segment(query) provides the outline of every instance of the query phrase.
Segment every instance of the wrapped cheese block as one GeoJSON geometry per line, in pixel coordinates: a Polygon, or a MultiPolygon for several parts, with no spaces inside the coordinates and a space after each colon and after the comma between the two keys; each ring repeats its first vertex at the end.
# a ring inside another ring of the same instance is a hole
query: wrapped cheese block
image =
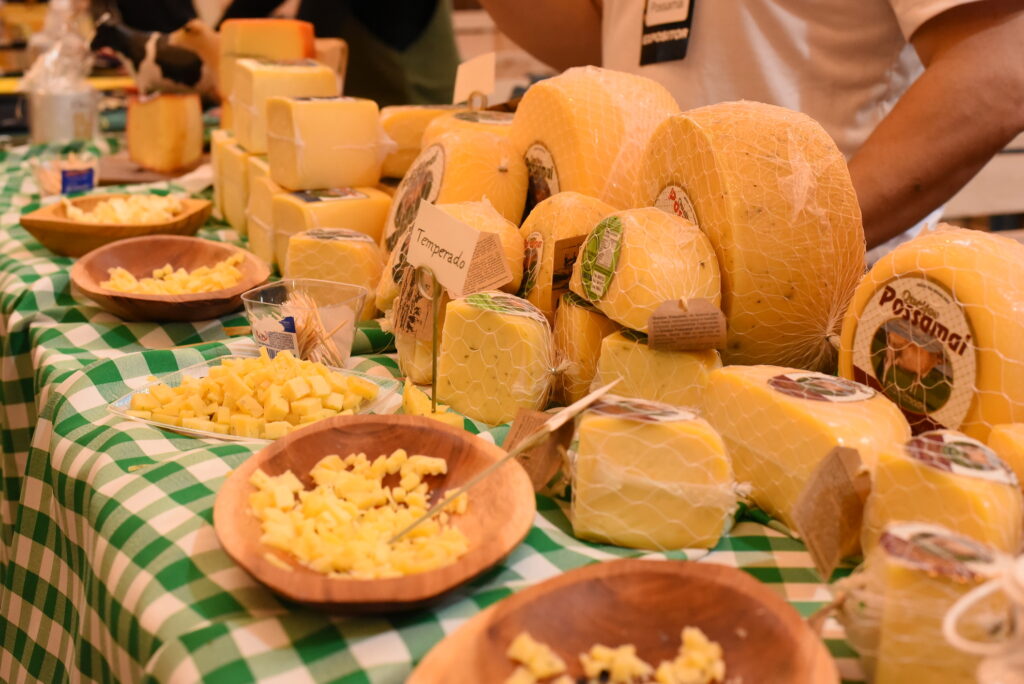
{"type": "Polygon", "coordinates": [[[666,404],[606,395],[579,417],[569,456],[572,482],[572,501],[570,513],[575,537],[634,548],[653,549],[709,548],[717,545],[736,506],[732,469],[722,439],[715,430],[695,413],[666,404]]]}
{"type": "Polygon", "coordinates": [[[426,128],[432,120],[441,116],[463,110],[459,107],[447,105],[396,105],[384,107],[380,110],[380,121],[385,133],[395,144],[395,149],[383,159],[382,176],[400,179],[405,175],[421,151],[421,142],[426,128]]]}
{"type": "Polygon", "coordinates": [[[836,331],[864,266],[864,239],[860,211],[845,159],[824,129],[808,116],[778,107],[752,102],[730,102],[688,111],[665,120],[651,139],[641,164],[642,179],[631,206],[655,206],[696,223],[713,244],[722,273],[722,306],[728,321],[728,344],[723,350],[724,362],[732,364],[773,364],[821,371],[834,365],[834,351],[827,338],[836,331]]]}
{"type": "Polygon", "coordinates": [[[1024,482],[1024,423],[1013,423],[993,426],[988,438],[987,444],[1014,472],[1019,483],[1024,482]]]}
{"type": "Polygon", "coordinates": [[[560,296],[569,289],[569,282],[580,247],[586,237],[601,219],[615,211],[612,206],[597,199],[566,190],[539,203],[522,224],[520,232],[526,247],[523,263],[523,282],[518,294],[534,304],[551,319],[560,296]]]}
{"type": "Polygon", "coordinates": [[[711,372],[704,396],[704,416],[725,440],[738,481],[751,483],[753,501],[766,512],[794,528],[793,508],[818,464],[836,447],[856,448],[865,467],[873,469],[881,450],[910,439],[910,429],[899,408],[875,390],[851,381],[815,372],[774,366],[727,366],[711,372]]]}
{"type": "Polygon", "coordinates": [[[653,80],[631,74],[587,66],[569,69],[557,76],[538,82],[528,89],[517,109],[509,136],[518,154],[529,166],[530,184],[528,211],[546,198],[563,191],[574,191],[603,200],[616,207],[627,207],[636,191],[644,149],[657,126],[667,117],[678,112],[678,106],[668,90],[653,80]]]}
{"type": "Polygon", "coordinates": [[[701,231],[685,219],[651,208],[643,208],[616,212],[606,217],[592,229],[582,245],[571,275],[570,289],[596,306],[601,312],[625,327],[646,332],[649,317],[664,301],[697,298],[707,298],[717,305],[720,301],[721,286],[717,259],[709,241],[701,231]]]}
{"type": "Polygon", "coordinates": [[[162,173],[182,171],[198,164],[202,156],[203,146],[203,122],[201,101],[198,94],[171,94],[167,93],[145,98],[134,97],[129,99],[127,111],[126,134],[129,159],[143,168],[162,173]]]}
{"type": "Polygon", "coordinates": [[[321,227],[343,228],[363,233],[378,241],[392,198],[373,187],[344,187],[318,190],[282,193],[273,198],[273,222],[275,234],[275,254],[278,264],[285,264],[288,240],[295,233],[321,227]]]}
{"type": "Polygon", "coordinates": [[[269,175],[251,179],[246,212],[246,222],[249,242],[248,246],[250,250],[270,266],[276,265],[273,222],[273,200],[276,195],[286,192],[271,181],[269,175]]]}
{"type": "Polygon", "coordinates": [[[448,302],[439,355],[437,398],[454,410],[475,420],[494,425],[511,422],[520,408],[539,410],[546,405],[553,377],[551,332],[546,318],[529,302],[507,293],[488,290],[448,302]]]}
{"type": "Polygon", "coordinates": [[[225,220],[241,235],[245,235],[247,228],[246,210],[248,202],[248,160],[251,155],[231,139],[221,142],[218,152],[218,164],[220,168],[221,184],[220,196],[225,220]]]}
{"type": "Polygon", "coordinates": [[[722,366],[719,354],[716,350],[689,351],[669,351],[653,350],[648,347],[646,335],[626,329],[607,336],[603,339],[593,384],[595,389],[616,380],[620,381],[613,390],[620,395],[651,400],[679,406],[700,407],[702,403],[710,372],[722,366]]]}
{"type": "Polygon", "coordinates": [[[222,150],[224,146],[234,141],[229,132],[223,129],[214,129],[210,135],[210,161],[213,174],[213,215],[218,218],[224,218],[222,194],[223,186],[223,180],[221,166],[222,150]]]}
{"type": "Polygon", "coordinates": [[[621,326],[600,313],[593,305],[571,292],[562,295],[556,314],[553,332],[557,365],[560,371],[556,377],[553,398],[556,402],[568,405],[582,398],[588,393],[597,368],[602,341],[607,336],[619,330],[621,326]]]}
{"type": "Polygon", "coordinates": [[[421,139],[421,147],[427,147],[435,142],[442,135],[451,131],[466,130],[478,130],[505,137],[509,133],[514,116],[511,112],[503,112],[482,110],[480,111],[459,111],[449,112],[432,119],[424,130],[421,139]]]}
{"type": "Polygon", "coordinates": [[[921,235],[879,259],[859,285],[843,325],[839,373],[878,389],[901,407],[916,431],[943,428],[958,430],[984,442],[994,424],[1024,422],[1024,281],[1021,277],[1021,265],[1024,261],[1024,244],[993,234],[942,225],[936,230],[921,235]]]}
{"type": "MultiPolygon", "coordinates": [[[[334,228],[318,228],[298,233],[290,237],[283,274],[284,278],[309,278],[347,283],[365,288],[369,295],[379,280],[384,263],[383,251],[371,237],[356,231],[334,228]]],[[[376,310],[372,296],[368,296],[358,320],[372,320],[376,310]]]]}
{"type": "Polygon", "coordinates": [[[1024,505],[1018,481],[1012,470],[987,446],[956,431],[940,430],[919,434],[904,445],[882,450],[875,465],[871,492],[865,505],[861,541],[862,548],[866,554],[873,548],[886,525],[895,521],[913,521],[933,523],[955,528],[960,533],[1008,553],[1016,553],[1021,546],[1024,505]]]}

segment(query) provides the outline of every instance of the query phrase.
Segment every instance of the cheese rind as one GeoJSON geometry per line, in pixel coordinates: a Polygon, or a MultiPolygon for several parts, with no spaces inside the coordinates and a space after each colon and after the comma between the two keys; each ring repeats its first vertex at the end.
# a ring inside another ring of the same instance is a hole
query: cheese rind
{"type": "Polygon", "coordinates": [[[202,109],[199,94],[161,94],[145,99],[134,97],[129,99],[127,111],[126,134],[129,158],[143,168],[162,173],[170,173],[188,168],[198,163],[202,157],[203,143],[203,130],[202,109]]]}
{"type": "Polygon", "coordinates": [[[616,212],[606,217],[591,230],[580,249],[570,280],[570,289],[593,304],[608,317],[629,328],[646,332],[649,317],[666,300],[704,298],[719,304],[721,288],[717,259],[709,241],[696,226],[684,219],[653,208],[642,208],[616,212]]]}
{"type": "Polygon", "coordinates": [[[603,338],[621,329],[619,325],[602,314],[588,302],[571,292],[565,292],[556,311],[553,332],[557,366],[561,369],[556,378],[553,394],[553,401],[567,405],[581,399],[588,393],[596,371],[603,338]]]}
{"type": "Polygon", "coordinates": [[[1024,483],[1024,423],[994,425],[988,436],[987,444],[1014,472],[1019,483],[1024,483]]]}
{"type": "Polygon", "coordinates": [[[793,527],[793,508],[817,466],[834,447],[841,446],[857,449],[865,466],[871,469],[877,461],[879,452],[894,443],[904,443],[910,436],[910,428],[899,409],[881,394],[854,382],[817,373],[775,366],[727,366],[710,372],[704,398],[704,416],[725,439],[738,481],[751,483],[753,501],[771,515],[793,527]]]}
{"type": "Polygon", "coordinates": [[[279,265],[286,263],[288,239],[296,233],[316,228],[341,228],[358,231],[379,241],[385,217],[392,199],[378,189],[367,187],[357,187],[282,193],[273,198],[273,221],[275,237],[275,257],[279,265]]]}
{"type": "Polygon", "coordinates": [[[292,235],[289,239],[286,264],[283,271],[284,278],[309,278],[346,283],[365,288],[368,292],[365,303],[358,320],[370,320],[374,317],[376,310],[371,294],[380,277],[384,262],[383,252],[372,238],[356,231],[333,228],[317,228],[292,235]]]}
{"type": "Polygon", "coordinates": [[[380,110],[380,122],[386,134],[396,145],[395,150],[388,154],[383,161],[382,176],[400,179],[405,175],[421,151],[421,141],[428,124],[436,118],[461,110],[456,106],[434,105],[395,105],[384,107],[380,110]]]}

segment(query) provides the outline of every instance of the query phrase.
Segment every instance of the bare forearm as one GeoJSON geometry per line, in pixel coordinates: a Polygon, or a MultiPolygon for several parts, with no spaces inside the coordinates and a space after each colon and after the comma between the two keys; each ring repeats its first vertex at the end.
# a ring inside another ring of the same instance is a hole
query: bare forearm
{"type": "Polygon", "coordinates": [[[521,47],[538,59],[559,70],[574,66],[601,63],[601,9],[598,0],[549,0],[531,5],[520,0],[481,0],[481,4],[488,11],[500,30],[521,47]]]}

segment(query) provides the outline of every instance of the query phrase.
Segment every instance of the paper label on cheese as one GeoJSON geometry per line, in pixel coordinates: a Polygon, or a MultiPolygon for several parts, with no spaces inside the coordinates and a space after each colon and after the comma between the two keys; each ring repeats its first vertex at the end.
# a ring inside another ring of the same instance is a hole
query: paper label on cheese
{"type": "Polygon", "coordinates": [[[902,409],[915,432],[945,427],[956,430],[963,422],[974,396],[977,360],[972,331],[965,311],[945,287],[925,277],[912,276],[893,279],[876,291],[862,312],[853,342],[854,379],[879,390],[902,409]]]}
{"type": "Polygon", "coordinates": [[[529,175],[529,180],[524,217],[528,215],[537,204],[550,197],[560,192],[560,186],[557,168],[554,159],[547,147],[541,143],[537,142],[529,147],[524,155],[524,159],[529,175]]]}
{"type": "Polygon", "coordinates": [[[387,228],[386,243],[388,249],[393,250],[398,241],[407,233],[415,220],[421,202],[434,203],[439,195],[446,162],[444,148],[440,145],[433,145],[420,153],[420,161],[409,170],[404,178],[394,199],[393,219],[387,228]]]}
{"type": "Polygon", "coordinates": [[[888,526],[878,542],[888,555],[931,575],[940,575],[956,581],[973,582],[994,576],[998,571],[995,566],[996,555],[993,549],[972,539],[955,534],[943,527],[926,523],[899,523],[888,526]]]}
{"type": "Polygon", "coordinates": [[[340,228],[315,228],[309,230],[305,233],[308,237],[320,240],[337,241],[352,241],[369,242],[374,243],[373,238],[361,232],[340,228]]]}
{"type": "Polygon", "coordinates": [[[468,122],[501,125],[511,125],[514,115],[509,112],[503,112],[483,110],[458,112],[453,117],[468,122]]]}
{"type": "Polygon", "coordinates": [[[913,437],[904,447],[909,457],[939,470],[965,476],[988,480],[1014,486],[1018,484],[1015,474],[993,451],[983,443],[961,434],[949,431],[932,431],[913,437]]]}
{"type": "Polygon", "coordinates": [[[683,302],[676,300],[670,300],[661,304],[650,317],[648,322],[649,342],[651,349],[665,351],[695,351],[725,347],[727,340],[727,321],[721,309],[708,299],[697,298],[683,302]]]}
{"type": "Polygon", "coordinates": [[[784,373],[768,379],[768,385],[780,393],[802,399],[840,403],[858,402],[870,399],[876,395],[875,391],[868,387],[846,379],[810,371],[784,373]]]}
{"type": "Polygon", "coordinates": [[[536,284],[540,268],[544,242],[543,235],[538,231],[534,231],[526,237],[524,248],[523,277],[518,296],[527,297],[536,284]]]}
{"type": "Polygon", "coordinates": [[[479,292],[465,297],[467,303],[478,309],[510,315],[520,316],[532,319],[548,327],[547,318],[533,305],[527,301],[513,295],[501,292],[479,292]]]}
{"type": "Polygon", "coordinates": [[[599,223],[587,238],[582,247],[579,257],[581,261],[581,279],[586,298],[593,302],[601,300],[605,296],[614,277],[620,256],[623,232],[623,225],[617,216],[610,216],[599,223]]]}
{"type": "Polygon", "coordinates": [[[252,322],[252,334],[255,341],[267,349],[269,358],[274,358],[280,351],[288,351],[297,357],[299,353],[295,320],[293,316],[285,316],[278,319],[272,316],[263,316],[252,322]]]}
{"type": "Polygon", "coordinates": [[[553,248],[552,297],[557,297],[564,293],[569,291],[569,284],[574,266],[586,236],[578,235],[560,239],[556,241],[553,248]]]}
{"type": "Polygon", "coordinates": [[[433,334],[433,302],[431,298],[424,295],[420,288],[416,272],[414,268],[406,268],[399,285],[399,294],[395,300],[394,311],[395,330],[401,332],[415,336],[417,339],[430,340],[433,334]]]}
{"type": "Polygon", "coordinates": [[[659,194],[655,200],[654,206],[659,209],[666,212],[686,219],[692,223],[699,226],[695,209],[687,193],[682,187],[674,185],[667,185],[659,194]]]}
{"type": "Polygon", "coordinates": [[[626,398],[611,395],[607,395],[587,409],[588,413],[613,417],[636,422],[663,423],[691,421],[699,418],[694,412],[675,406],[633,398],[626,398]]]}
{"type": "Polygon", "coordinates": [[[360,191],[350,187],[336,188],[311,190],[292,192],[293,196],[307,203],[312,202],[345,201],[359,199],[367,199],[368,195],[360,191]]]}

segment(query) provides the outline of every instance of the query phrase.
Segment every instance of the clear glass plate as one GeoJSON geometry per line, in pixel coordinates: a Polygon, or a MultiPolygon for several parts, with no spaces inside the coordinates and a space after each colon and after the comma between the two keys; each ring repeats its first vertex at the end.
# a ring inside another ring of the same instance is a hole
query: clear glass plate
{"type": "MultiPolygon", "coordinates": [[[[244,355],[228,355],[186,367],[175,372],[159,377],[113,401],[107,406],[110,412],[123,418],[150,425],[185,435],[229,441],[269,444],[272,440],[239,436],[181,427],[127,414],[134,394],[147,392],[158,383],[163,383],[171,387],[181,386],[184,377],[206,378],[213,367],[221,364],[225,359],[240,360],[255,357],[244,355]]],[[[401,404],[401,383],[395,379],[382,377],[353,370],[332,368],[331,370],[347,376],[355,376],[369,381],[378,386],[379,390],[377,397],[361,407],[357,414],[391,414],[396,412],[401,404]]]]}

